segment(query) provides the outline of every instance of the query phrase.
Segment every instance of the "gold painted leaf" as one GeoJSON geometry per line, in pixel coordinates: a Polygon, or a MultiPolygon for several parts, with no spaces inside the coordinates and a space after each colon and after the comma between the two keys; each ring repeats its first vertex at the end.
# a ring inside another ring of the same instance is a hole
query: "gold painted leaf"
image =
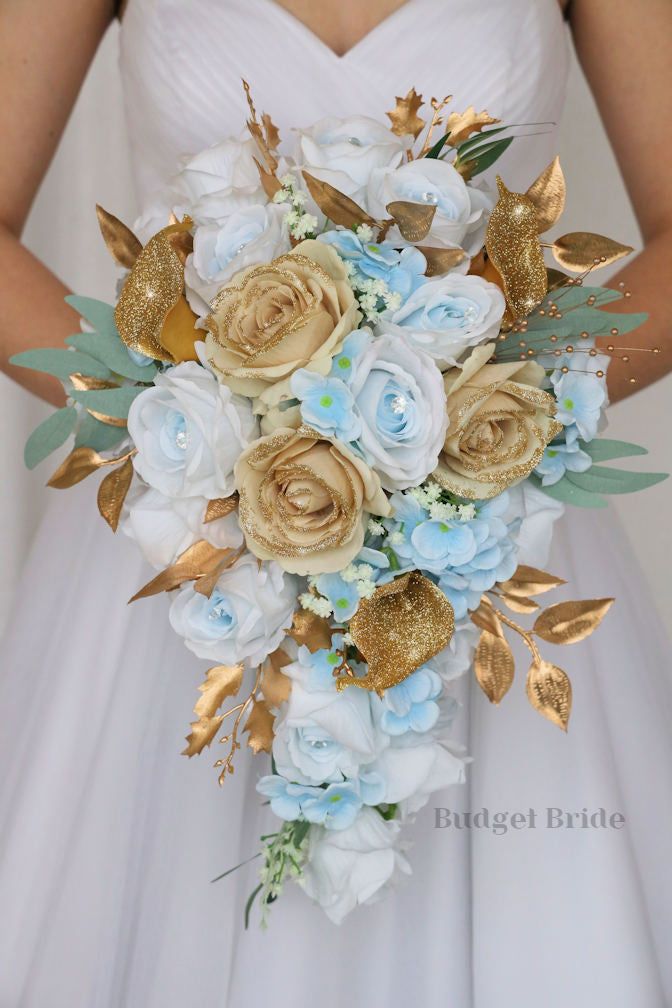
{"type": "Polygon", "coordinates": [[[236,492],[227,498],[218,498],[208,501],[203,522],[206,524],[227,516],[237,509],[239,500],[238,495],[236,492]]]}
{"type": "Polygon", "coordinates": [[[503,639],[504,635],[501,623],[495,611],[484,597],[476,610],[470,612],[470,619],[479,628],[503,639]]]}
{"type": "Polygon", "coordinates": [[[182,754],[190,757],[199,753],[213,741],[223,721],[223,715],[216,714],[227,697],[236,695],[242,686],[243,665],[229,666],[219,665],[208,670],[205,680],[198,688],[201,694],[194,708],[194,713],[198,715],[198,720],[191,723],[191,732],[186,738],[188,744],[182,754]]]}
{"type": "Polygon", "coordinates": [[[162,346],[176,363],[187,361],[197,361],[196,343],[204,341],[204,331],[194,329],[198,318],[189,305],[183,294],[167,314],[158,338],[162,346]]]}
{"type": "Polygon", "coordinates": [[[169,592],[181,586],[184,582],[195,579],[200,576],[200,568],[194,564],[184,563],[175,563],[154,577],[129,599],[129,604],[137,600],[165,592],[169,592]]]}
{"type": "Polygon", "coordinates": [[[97,204],[96,212],[100,229],[106,245],[118,265],[130,270],[133,266],[142,249],[141,243],[131,230],[116,217],[97,204]]]}
{"type": "Polygon", "coordinates": [[[282,189],[282,185],[276,176],[264,168],[256,158],[254,159],[258,170],[262,187],[268,199],[272,200],[276,193],[282,189]]]}
{"type": "Polygon", "coordinates": [[[405,97],[395,96],[395,110],[385,113],[391,121],[391,131],[399,136],[410,135],[417,139],[427,123],[417,114],[423,103],[422,96],[417,93],[415,88],[411,88],[405,97]]]}
{"type": "Polygon", "coordinates": [[[566,274],[549,266],[547,269],[547,282],[548,292],[550,293],[563,287],[569,286],[570,280],[571,278],[566,274]]]}
{"type": "Polygon", "coordinates": [[[526,691],[529,702],[538,712],[566,732],[571,711],[572,699],[572,692],[570,680],[563,670],[544,660],[532,664],[528,673],[526,684],[526,691]]]}
{"type": "Polygon", "coordinates": [[[263,113],[261,117],[263,127],[267,145],[268,145],[269,149],[275,151],[278,147],[280,143],[280,137],[279,130],[273,122],[271,118],[267,113],[263,113]]]}
{"type": "Polygon", "coordinates": [[[176,562],[157,575],[146,584],[129,600],[129,604],[138,599],[173,590],[188,580],[196,581],[195,590],[209,596],[224,566],[231,565],[241,552],[227,548],[219,549],[204,540],[199,540],[180,555],[176,562]],[[210,590],[205,590],[202,582],[214,575],[214,580],[210,590]]]}
{"type": "Polygon", "coordinates": [[[64,489],[72,487],[100,468],[124,461],[132,456],[134,449],[120,456],[108,459],[103,457],[96,451],[88,447],[78,447],[71,452],[52,475],[47,484],[51,488],[64,489]]]}
{"type": "Polygon", "coordinates": [[[422,204],[404,201],[393,201],[386,206],[387,211],[398,226],[403,238],[410,242],[418,242],[423,240],[429,232],[437,209],[435,204],[422,204]]]}
{"type": "Polygon", "coordinates": [[[125,428],[127,425],[127,421],[121,418],[115,417],[87,408],[87,412],[93,417],[102,423],[119,428],[125,428]]]}
{"type": "Polygon", "coordinates": [[[533,632],[549,643],[563,645],[578,642],[586,638],[595,631],[615,600],[611,597],[593,600],[567,601],[553,605],[540,614],[534,624],[533,632]]]}
{"type": "Polygon", "coordinates": [[[77,373],[69,374],[69,379],[76,390],[85,391],[101,390],[115,388],[119,387],[117,383],[77,373]]]}
{"type": "Polygon", "coordinates": [[[244,731],[249,733],[248,745],[256,755],[262,751],[271,753],[274,734],[273,729],[274,717],[264,700],[258,700],[254,698],[252,710],[246,722],[244,731]]]}
{"type": "Polygon", "coordinates": [[[500,597],[507,607],[514,612],[521,614],[530,614],[535,612],[540,608],[539,604],[531,599],[523,597],[518,597],[504,593],[502,593],[500,597]]]}
{"type": "Polygon", "coordinates": [[[466,252],[461,249],[452,249],[436,248],[418,245],[417,248],[425,257],[427,261],[427,267],[425,273],[426,277],[442,276],[463,262],[466,257],[466,252]]]}
{"type": "Polygon", "coordinates": [[[111,528],[113,532],[116,532],[124,502],[132,481],[134,470],[131,458],[127,458],[120,467],[109,472],[100,483],[97,496],[97,502],[100,514],[111,528]]]}
{"type": "Polygon", "coordinates": [[[448,143],[454,147],[461,143],[473,134],[481,131],[484,127],[497,124],[500,120],[490,116],[487,111],[476,112],[474,106],[469,106],[463,113],[452,113],[448,116],[446,127],[449,137],[448,143]]]}
{"type": "Polygon", "coordinates": [[[543,299],[547,291],[547,277],[546,268],[538,236],[536,208],[529,196],[509,191],[498,175],[499,199],[491,214],[486,233],[486,249],[493,266],[502,277],[507,304],[514,318],[526,318],[543,299]]]}
{"type": "Polygon", "coordinates": [[[526,565],[519,565],[511,579],[499,584],[498,588],[510,595],[525,597],[538,595],[561,586],[566,583],[563,579],[526,565]]]}
{"type": "Polygon", "coordinates": [[[329,220],[335,224],[350,228],[356,227],[364,223],[375,227],[377,222],[371,217],[355,202],[328,183],[314,177],[304,170],[302,173],[310,193],[316,203],[329,220]]]}
{"type": "Polygon", "coordinates": [[[587,269],[607,266],[632,252],[633,248],[598,234],[586,232],[572,232],[555,239],[553,246],[553,255],[560,265],[573,272],[582,272],[587,269]]]}
{"type": "Polygon", "coordinates": [[[279,648],[264,661],[260,688],[267,703],[272,707],[277,707],[289,697],[291,690],[291,679],[282,672],[282,668],[291,663],[292,660],[283,649],[279,648]]]}
{"type": "Polygon", "coordinates": [[[566,194],[565,180],[558,156],[551,163],[538,177],[527,190],[527,195],[535,206],[538,224],[538,233],[544,233],[556,223],[564,210],[566,194]]]}
{"type": "Polygon", "coordinates": [[[306,610],[297,610],[293,616],[292,627],[285,632],[299,645],[305,645],[312,654],[321,649],[330,649],[333,630],[327,620],[306,610]]]}
{"type": "Polygon", "coordinates": [[[506,640],[485,630],[481,634],[474,656],[474,668],[477,681],[485,694],[492,703],[499,704],[512,684],[514,676],[514,661],[512,652],[506,640]]]}

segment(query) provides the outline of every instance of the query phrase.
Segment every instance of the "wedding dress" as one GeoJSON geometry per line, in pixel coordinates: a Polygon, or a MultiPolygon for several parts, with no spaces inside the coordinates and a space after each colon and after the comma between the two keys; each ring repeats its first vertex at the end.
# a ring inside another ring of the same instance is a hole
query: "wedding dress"
{"type": "MultiPolygon", "coordinates": [[[[92,486],[86,483],[65,494],[55,492],[20,585],[1,660],[0,1008],[224,1008],[321,1006],[504,1008],[661,1008],[672,1003],[670,839],[672,835],[672,706],[666,652],[634,562],[614,521],[578,510],[558,526],[548,569],[569,580],[572,598],[616,595],[617,605],[595,637],[552,658],[571,673],[575,711],[566,736],[530,709],[523,691],[524,655],[513,690],[498,709],[464,678],[459,732],[472,758],[467,783],[436,796],[407,831],[415,874],[408,885],[336,926],[293,885],[272,909],[269,931],[243,930],[242,913],[259,861],[211,886],[210,879],[250,856],[274,821],[253,790],[266,758],[240,753],[236,772],[219,792],[209,753],[189,762],[180,753],[203,668],[169,629],[165,596],[125,605],[150,575],[133,543],[109,532],[97,514],[92,486]],[[435,828],[435,805],[455,811],[537,811],[537,827],[498,833],[482,828],[435,828]],[[546,828],[546,808],[623,814],[623,828],[546,828]]],[[[273,0],[131,0],[123,24],[121,58],[137,185],[142,198],[174,171],[178,157],[240,130],[247,114],[239,78],[250,81],[258,107],[271,113],[282,134],[327,115],[362,113],[380,118],[413,84],[426,98],[453,93],[456,110],[473,104],[510,123],[555,123],[561,115],[567,64],[566,39],[557,0],[410,0],[340,58],[273,0]]],[[[556,152],[552,125],[514,143],[499,167],[511,188],[526,187],[556,152]]]]}

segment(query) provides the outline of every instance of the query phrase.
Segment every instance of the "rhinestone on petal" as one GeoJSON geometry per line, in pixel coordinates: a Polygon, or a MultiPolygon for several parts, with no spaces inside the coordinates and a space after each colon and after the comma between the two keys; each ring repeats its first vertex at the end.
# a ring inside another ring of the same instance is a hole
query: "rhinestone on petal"
{"type": "Polygon", "coordinates": [[[393,413],[400,415],[404,413],[406,409],[407,405],[407,400],[405,396],[401,395],[397,395],[392,399],[391,404],[391,409],[393,413]]]}

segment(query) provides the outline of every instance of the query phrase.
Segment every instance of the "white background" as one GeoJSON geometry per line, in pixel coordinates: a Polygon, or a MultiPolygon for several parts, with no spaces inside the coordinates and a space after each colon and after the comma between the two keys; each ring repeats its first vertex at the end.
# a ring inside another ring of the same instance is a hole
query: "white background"
{"type": "MultiPolygon", "coordinates": [[[[122,101],[117,68],[117,27],[109,31],[92,68],[58,152],[33,209],[25,237],[27,245],[76,292],[110,301],[114,291],[115,271],[101,241],[93,208],[97,201],[125,221],[133,220],[132,186],[126,157],[122,101]]],[[[638,230],[620,175],[591,98],[578,67],[572,67],[567,105],[562,124],[560,153],[568,184],[568,203],[562,230],[592,230],[640,247],[638,230]]],[[[24,469],[22,457],[24,439],[49,410],[0,375],[0,429],[5,433],[0,444],[2,487],[0,506],[0,625],[10,609],[16,583],[48,493],[43,484],[55,466],[53,456],[30,474],[24,469]]],[[[672,479],[648,491],[612,500],[651,585],[661,613],[672,632],[672,589],[670,585],[668,516],[672,507],[672,479]]],[[[672,436],[669,423],[672,377],[611,409],[609,436],[644,444],[651,450],[649,458],[632,460],[632,467],[672,471],[672,436]]],[[[91,506],[96,507],[93,490],[91,506]]]]}

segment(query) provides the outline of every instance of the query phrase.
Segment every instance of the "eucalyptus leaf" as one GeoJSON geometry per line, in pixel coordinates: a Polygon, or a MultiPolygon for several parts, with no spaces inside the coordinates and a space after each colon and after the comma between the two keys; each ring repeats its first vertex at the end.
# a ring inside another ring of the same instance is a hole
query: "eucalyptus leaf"
{"type": "Polygon", "coordinates": [[[590,297],[596,297],[594,308],[623,298],[622,292],[614,289],[596,286],[588,286],[571,284],[558,289],[550,293],[540,307],[547,309],[551,303],[556,304],[560,311],[564,311],[585,304],[590,297]]]}
{"type": "Polygon", "coordinates": [[[127,436],[127,429],[103,423],[84,411],[81,417],[75,438],[75,447],[89,447],[99,452],[106,451],[117,445],[121,440],[127,436]]]}
{"type": "Polygon", "coordinates": [[[114,307],[96,299],[75,295],[70,295],[65,298],[66,302],[78,312],[80,316],[90,323],[97,332],[106,335],[118,335],[114,313],[114,307]]]}
{"type": "Polygon", "coordinates": [[[118,419],[126,419],[131,405],[134,400],[144,389],[139,386],[128,386],[120,388],[100,390],[88,390],[84,391],[74,390],[71,394],[73,398],[87,408],[99,413],[118,419]]]}
{"type": "Polygon", "coordinates": [[[44,420],[32,433],[27,440],[24,451],[24,460],[27,467],[32,469],[65,442],[73,430],[77,419],[77,411],[74,407],[68,406],[57,410],[44,420]]]}
{"type": "Polygon", "coordinates": [[[131,358],[125,345],[116,333],[107,335],[98,333],[79,333],[67,338],[66,342],[80,350],[87,353],[106,364],[113,373],[135,381],[151,383],[156,373],[156,365],[152,364],[144,365],[138,365],[131,358]]]}
{"type": "Polygon", "coordinates": [[[26,351],[16,354],[9,360],[11,364],[53,375],[62,381],[66,381],[71,374],[78,373],[95,378],[104,379],[109,378],[110,372],[105,364],[84,352],[75,350],[56,348],[40,348],[26,351]]]}
{"type": "Polygon", "coordinates": [[[596,465],[582,473],[567,473],[566,478],[572,485],[590,493],[621,494],[636,492],[654,485],[666,479],[668,474],[635,472],[596,465]]]}
{"type": "Polygon", "coordinates": [[[590,455],[594,462],[599,462],[628,457],[648,454],[648,450],[642,446],[613,439],[595,439],[589,442],[580,442],[581,449],[590,455]]]}
{"type": "Polygon", "coordinates": [[[576,506],[590,508],[603,508],[608,506],[608,502],[597,494],[583,489],[569,482],[566,476],[553,485],[543,485],[540,478],[536,474],[532,474],[529,479],[535,486],[548,496],[556,500],[576,506]]]}

